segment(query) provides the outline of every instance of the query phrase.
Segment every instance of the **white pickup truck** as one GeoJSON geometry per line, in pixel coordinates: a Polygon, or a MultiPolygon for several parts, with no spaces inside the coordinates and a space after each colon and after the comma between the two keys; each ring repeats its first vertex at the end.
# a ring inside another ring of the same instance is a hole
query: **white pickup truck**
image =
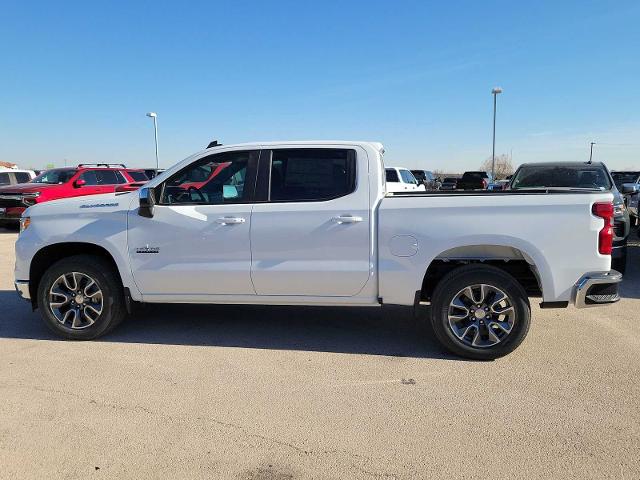
{"type": "Polygon", "coordinates": [[[159,175],[138,191],[52,201],[30,207],[23,215],[20,235],[16,243],[15,289],[41,311],[46,324],[59,335],[72,339],[93,339],[111,330],[124,318],[134,302],[360,306],[364,307],[432,305],[427,320],[440,342],[455,354],[478,359],[498,358],[514,350],[525,339],[530,323],[529,297],[541,297],[541,307],[589,306],[616,302],[621,275],[611,269],[612,194],[593,191],[446,192],[386,193],[382,144],[363,142],[289,142],[217,146],[195,154],[159,175]]]}

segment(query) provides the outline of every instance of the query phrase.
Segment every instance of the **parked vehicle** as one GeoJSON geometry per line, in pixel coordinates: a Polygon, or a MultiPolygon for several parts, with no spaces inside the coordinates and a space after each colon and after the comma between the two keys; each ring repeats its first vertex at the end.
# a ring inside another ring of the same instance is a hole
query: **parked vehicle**
{"type": "Polygon", "coordinates": [[[614,209],[612,267],[618,271],[625,274],[627,259],[627,241],[630,230],[630,221],[629,214],[624,202],[624,197],[617,188],[609,171],[603,163],[564,162],[552,163],[531,163],[521,165],[515,173],[509,185],[510,190],[532,189],[563,188],[570,190],[583,190],[606,191],[611,192],[614,197],[614,209]]]}
{"type": "Polygon", "coordinates": [[[417,180],[425,186],[426,190],[439,190],[441,183],[439,179],[430,171],[422,170],[411,170],[411,172],[417,180]]]}
{"type": "Polygon", "coordinates": [[[596,306],[617,301],[621,274],[611,270],[613,193],[589,189],[507,192],[411,192],[390,194],[385,188],[382,144],[363,142],[292,142],[233,145],[207,149],[177,164],[135,192],[101,195],[33,205],[24,214],[16,247],[15,286],[21,296],[40,309],[45,323],[57,334],[70,339],[95,339],[119,325],[133,302],[365,306],[401,305],[414,312],[420,302],[431,302],[429,321],[439,341],[454,353],[476,359],[493,359],[513,351],[524,340],[530,325],[529,296],[541,296],[543,308],[596,306]],[[199,188],[189,185],[193,172],[204,168],[212,172],[222,166],[218,174],[199,188]]]}
{"type": "Polygon", "coordinates": [[[638,207],[640,195],[639,193],[630,191],[633,190],[640,189],[640,171],[616,171],[611,172],[613,179],[619,191],[625,190],[631,192],[626,194],[625,195],[625,200],[631,219],[633,225],[638,225],[639,221],[638,207]],[[632,188],[633,184],[638,188],[632,188]]]}
{"type": "Polygon", "coordinates": [[[457,188],[457,184],[459,179],[455,177],[445,177],[442,182],[440,188],[440,190],[447,191],[456,190],[457,188]]]}
{"type": "Polygon", "coordinates": [[[36,176],[34,171],[0,167],[0,187],[28,182],[36,176]]]}
{"type": "Polygon", "coordinates": [[[386,187],[388,192],[426,191],[426,187],[415,178],[411,171],[405,168],[387,167],[386,170],[386,187]]]}
{"type": "Polygon", "coordinates": [[[26,208],[37,203],[64,198],[114,192],[117,186],[123,186],[135,183],[134,175],[139,178],[139,174],[144,174],[141,170],[127,169],[124,165],[110,166],[103,164],[82,164],[77,167],[67,167],[47,170],[26,183],[0,187],[0,223],[9,224],[17,224],[22,214],[26,208]]]}
{"type": "Polygon", "coordinates": [[[458,180],[457,187],[458,190],[478,190],[487,189],[488,187],[493,181],[491,174],[489,172],[479,171],[468,171],[463,173],[463,176],[458,180]]]}

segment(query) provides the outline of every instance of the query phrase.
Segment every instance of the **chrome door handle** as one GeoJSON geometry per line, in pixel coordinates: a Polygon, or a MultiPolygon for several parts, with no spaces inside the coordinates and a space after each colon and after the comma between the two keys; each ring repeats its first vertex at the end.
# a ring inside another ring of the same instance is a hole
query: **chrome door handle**
{"type": "Polygon", "coordinates": [[[241,217],[221,217],[216,220],[217,223],[224,225],[228,225],[241,224],[246,222],[245,218],[241,217]]]}
{"type": "Polygon", "coordinates": [[[343,215],[335,217],[332,219],[339,224],[348,223],[355,223],[362,222],[363,218],[359,216],[346,215],[343,215]]]}

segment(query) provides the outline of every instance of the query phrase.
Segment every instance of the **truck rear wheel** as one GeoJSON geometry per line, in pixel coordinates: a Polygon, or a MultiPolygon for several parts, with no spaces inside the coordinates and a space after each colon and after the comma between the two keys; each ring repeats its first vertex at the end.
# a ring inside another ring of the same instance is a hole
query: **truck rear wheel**
{"type": "Polygon", "coordinates": [[[511,275],[493,266],[479,265],[467,265],[449,272],[438,284],[432,295],[431,323],[435,334],[440,343],[453,353],[468,358],[482,360],[492,360],[503,356],[511,352],[521,344],[528,332],[530,324],[530,307],[526,293],[523,288],[511,275]]]}
{"type": "Polygon", "coordinates": [[[52,265],[44,274],[39,284],[37,301],[46,325],[57,334],[67,339],[80,340],[94,339],[106,333],[116,326],[124,319],[126,312],[122,285],[118,275],[110,264],[100,257],[89,255],[77,255],[60,260],[52,265]]]}

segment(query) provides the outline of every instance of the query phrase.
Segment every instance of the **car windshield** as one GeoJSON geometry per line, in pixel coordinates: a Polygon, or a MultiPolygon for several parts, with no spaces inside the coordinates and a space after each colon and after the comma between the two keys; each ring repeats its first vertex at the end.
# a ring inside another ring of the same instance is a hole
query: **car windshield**
{"type": "Polygon", "coordinates": [[[628,183],[637,183],[640,178],[640,172],[612,172],[612,176],[617,187],[620,189],[623,184],[628,183]]]}
{"type": "Polygon", "coordinates": [[[53,170],[48,170],[42,173],[33,179],[31,183],[56,184],[63,184],[69,181],[73,176],[76,172],[75,170],[65,169],[51,169],[53,170]]]}
{"type": "Polygon", "coordinates": [[[574,166],[555,166],[551,165],[525,166],[520,168],[513,178],[511,185],[511,189],[551,188],[568,188],[602,190],[610,190],[612,186],[605,169],[601,166],[591,166],[582,164],[574,166]]]}

